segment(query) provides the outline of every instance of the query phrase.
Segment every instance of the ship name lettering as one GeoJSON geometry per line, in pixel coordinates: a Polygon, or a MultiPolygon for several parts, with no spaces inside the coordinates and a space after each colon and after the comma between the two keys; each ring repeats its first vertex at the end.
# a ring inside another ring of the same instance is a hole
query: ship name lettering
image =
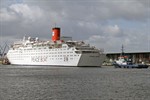
{"type": "Polygon", "coordinates": [[[47,58],[49,57],[46,56],[35,56],[31,58],[31,61],[34,62],[47,62],[47,58]]]}

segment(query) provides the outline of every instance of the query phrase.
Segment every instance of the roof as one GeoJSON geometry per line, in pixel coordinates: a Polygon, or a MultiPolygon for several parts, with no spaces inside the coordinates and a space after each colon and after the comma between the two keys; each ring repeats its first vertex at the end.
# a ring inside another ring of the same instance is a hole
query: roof
{"type": "MultiPolygon", "coordinates": [[[[148,53],[148,51],[144,52],[145,51],[141,52],[123,52],[126,54],[148,54],[146,53],[150,54],[150,50],[148,53]]],[[[110,53],[105,53],[108,54],[122,54],[120,52],[118,53],[116,52],[112,53],[114,52],[110,53]]]]}

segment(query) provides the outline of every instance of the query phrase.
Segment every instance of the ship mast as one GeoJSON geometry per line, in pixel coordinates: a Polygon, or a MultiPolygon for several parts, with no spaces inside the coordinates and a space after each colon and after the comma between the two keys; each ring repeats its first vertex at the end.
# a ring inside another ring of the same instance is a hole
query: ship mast
{"type": "Polygon", "coordinates": [[[122,43],[121,54],[121,56],[124,56],[124,47],[122,43]]]}

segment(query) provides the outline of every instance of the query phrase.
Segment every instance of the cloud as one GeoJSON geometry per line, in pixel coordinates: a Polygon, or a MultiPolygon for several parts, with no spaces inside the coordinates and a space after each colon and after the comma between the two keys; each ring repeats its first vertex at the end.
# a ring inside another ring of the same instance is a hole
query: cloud
{"type": "Polygon", "coordinates": [[[56,21],[61,19],[56,19],[58,18],[62,18],[63,20],[86,21],[96,21],[94,22],[100,21],[98,22],[103,21],[121,19],[132,21],[147,21],[147,20],[149,17],[147,15],[149,11],[148,9],[149,7],[147,4],[149,3],[148,0],[131,0],[133,1],[125,0],[85,0],[76,0],[78,1],[70,0],[48,0],[48,1],[24,0],[24,2],[30,5],[34,5],[39,6],[43,9],[48,11],[47,15],[48,14],[56,21]]]}
{"type": "Polygon", "coordinates": [[[14,12],[9,12],[6,8],[5,10],[4,8],[0,10],[0,21],[5,21],[3,22],[8,21],[12,21],[17,19],[17,17],[14,12]]]}
{"type": "Polygon", "coordinates": [[[104,27],[103,29],[103,33],[108,34],[112,36],[120,36],[121,32],[121,29],[117,26],[119,25],[109,26],[111,25],[104,27]]]}
{"type": "Polygon", "coordinates": [[[110,35],[109,36],[98,34],[100,35],[91,35],[86,41],[86,42],[91,44],[99,48],[102,48],[102,46],[105,50],[105,52],[121,52],[121,45],[123,44],[125,48],[125,52],[130,52],[149,51],[150,49],[150,35],[145,35],[147,34],[140,32],[142,31],[134,30],[135,31],[128,30],[124,30],[121,32],[125,33],[129,33],[125,35],[127,36],[118,37],[114,37],[110,35]]]}
{"type": "Polygon", "coordinates": [[[17,21],[18,19],[24,21],[24,22],[28,21],[28,22],[32,21],[33,22],[37,20],[38,20],[43,17],[43,12],[39,7],[33,6],[30,7],[26,4],[14,4],[8,7],[9,8],[4,8],[1,10],[0,11],[0,21],[5,21],[3,22],[12,21],[17,21]]]}
{"type": "MultiPolygon", "coordinates": [[[[130,0],[132,1],[126,0],[43,0],[39,1],[35,0],[21,0],[21,2],[12,2],[8,4],[4,2],[0,10],[0,17],[1,29],[0,33],[1,37],[5,38],[6,37],[11,36],[11,40],[18,38],[22,38],[25,34],[28,36],[33,36],[42,38],[46,39],[50,39],[51,35],[51,28],[55,26],[61,27],[62,35],[68,36],[72,36],[74,40],[84,40],[91,44],[101,48],[102,46],[107,51],[120,51],[121,45],[124,44],[126,49],[131,51],[134,50],[140,51],[141,50],[149,50],[147,42],[149,36],[150,11],[149,0],[130,0]]],[[[1,41],[5,41],[2,38],[1,41]]],[[[7,1],[3,0],[1,1],[7,1]]]]}
{"type": "MultiPolygon", "coordinates": [[[[113,2],[112,0],[112,4],[107,4],[111,7],[108,8],[112,8],[110,10],[110,12],[112,16],[110,17],[124,19],[126,20],[133,21],[135,20],[136,21],[146,21],[144,20],[148,19],[147,13],[149,12],[147,9],[147,7],[137,0],[133,0],[129,2],[128,0],[125,0],[121,2],[117,1],[119,2],[113,2]]],[[[147,2],[148,4],[148,1],[147,2]]]]}

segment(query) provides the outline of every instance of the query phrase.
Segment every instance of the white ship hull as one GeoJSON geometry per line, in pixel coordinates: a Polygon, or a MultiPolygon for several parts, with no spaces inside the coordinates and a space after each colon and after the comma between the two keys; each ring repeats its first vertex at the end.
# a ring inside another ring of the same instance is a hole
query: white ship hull
{"type": "MultiPolygon", "coordinates": [[[[47,55],[35,55],[37,56],[30,54],[26,55],[26,54],[19,53],[14,55],[10,55],[12,54],[8,52],[7,56],[11,64],[18,65],[38,65],[55,66],[101,66],[105,58],[105,55],[103,54],[94,53],[86,54],[77,54],[63,55],[60,57],[53,57],[53,58],[47,55]],[[16,57],[13,56],[17,55],[16,56],[16,57]],[[20,56],[17,56],[18,55],[20,56]],[[25,55],[27,56],[24,56],[25,55]],[[71,55],[73,56],[70,56],[71,55]]],[[[54,55],[57,56],[59,55],[54,55]]]]}

